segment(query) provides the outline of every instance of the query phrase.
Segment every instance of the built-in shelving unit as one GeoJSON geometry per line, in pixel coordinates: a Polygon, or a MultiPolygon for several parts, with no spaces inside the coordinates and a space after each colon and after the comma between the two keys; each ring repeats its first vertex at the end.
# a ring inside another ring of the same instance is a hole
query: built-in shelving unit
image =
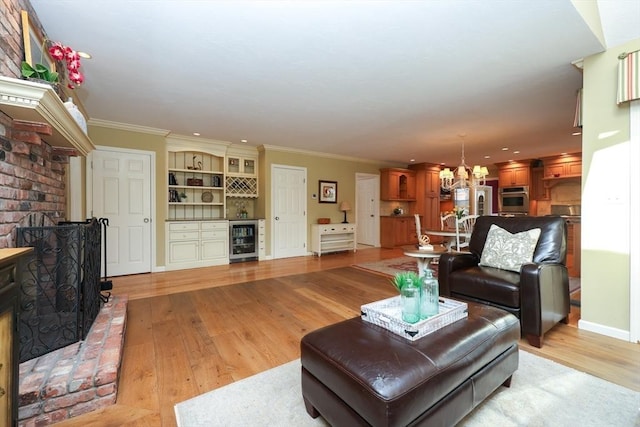
{"type": "Polygon", "coordinates": [[[226,205],[225,196],[223,164],[224,158],[209,153],[197,151],[168,151],[168,220],[185,219],[194,220],[224,218],[226,205]]]}
{"type": "Polygon", "coordinates": [[[230,148],[227,153],[225,168],[226,178],[225,184],[227,196],[235,197],[258,198],[258,160],[256,150],[245,150],[238,148],[230,148]]]}

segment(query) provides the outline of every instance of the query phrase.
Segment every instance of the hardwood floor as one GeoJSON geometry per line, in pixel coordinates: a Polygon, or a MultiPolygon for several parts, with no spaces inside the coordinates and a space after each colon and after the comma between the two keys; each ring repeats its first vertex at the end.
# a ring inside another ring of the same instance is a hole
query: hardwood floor
{"type": "MultiPolygon", "coordinates": [[[[90,413],[58,424],[62,426],[176,426],[173,406],[181,401],[287,362],[299,357],[299,341],[308,331],[358,315],[361,304],[396,295],[387,277],[348,267],[354,264],[401,256],[401,250],[372,248],[349,253],[235,264],[224,266],[113,278],[114,295],[129,295],[128,315],[124,355],[121,368],[117,403],[107,409],[90,413]]],[[[560,324],[547,334],[543,348],[536,349],[521,341],[521,348],[640,392],[639,368],[640,346],[579,330],[575,326],[580,313],[574,306],[569,325],[560,324]]]]}

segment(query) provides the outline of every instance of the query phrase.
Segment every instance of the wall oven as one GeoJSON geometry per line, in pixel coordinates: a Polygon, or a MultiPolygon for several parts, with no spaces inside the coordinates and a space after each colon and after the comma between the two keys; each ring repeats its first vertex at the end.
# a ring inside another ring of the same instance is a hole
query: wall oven
{"type": "Polygon", "coordinates": [[[499,210],[501,214],[527,214],[529,210],[529,186],[515,186],[513,187],[503,187],[499,189],[499,210]]]}
{"type": "Polygon", "coordinates": [[[229,223],[230,236],[229,241],[230,248],[229,253],[229,259],[230,263],[255,260],[258,260],[258,246],[257,242],[258,228],[258,220],[230,220],[229,223]]]}

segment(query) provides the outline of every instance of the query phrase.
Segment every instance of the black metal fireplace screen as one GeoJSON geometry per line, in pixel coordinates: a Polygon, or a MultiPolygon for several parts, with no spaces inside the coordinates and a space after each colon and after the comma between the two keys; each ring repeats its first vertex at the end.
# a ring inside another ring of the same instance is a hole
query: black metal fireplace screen
{"type": "Polygon", "coordinates": [[[60,223],[54,226],[24,227],[17,227],[17,247],[34,247],[33,252],[27,256],[23,265],[20,300],[19,325],[19,358],[22,362],[66,346],[85,338],[100,309],[101,224],[94,218],[85,222],[75,223],[60,223]]]}

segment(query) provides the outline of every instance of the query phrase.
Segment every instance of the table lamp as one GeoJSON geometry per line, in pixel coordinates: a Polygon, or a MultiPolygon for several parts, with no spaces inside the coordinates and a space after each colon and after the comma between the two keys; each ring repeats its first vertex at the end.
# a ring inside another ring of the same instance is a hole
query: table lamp
{"type": "Polygon", "coordinates": [[[350,203],[346,201],[342,201],[339,207],[339,210],[344,212],[344,219],[342,223],[348,223],[347,218],[347,211],[350,211],[351,209],[350,203]]]}

